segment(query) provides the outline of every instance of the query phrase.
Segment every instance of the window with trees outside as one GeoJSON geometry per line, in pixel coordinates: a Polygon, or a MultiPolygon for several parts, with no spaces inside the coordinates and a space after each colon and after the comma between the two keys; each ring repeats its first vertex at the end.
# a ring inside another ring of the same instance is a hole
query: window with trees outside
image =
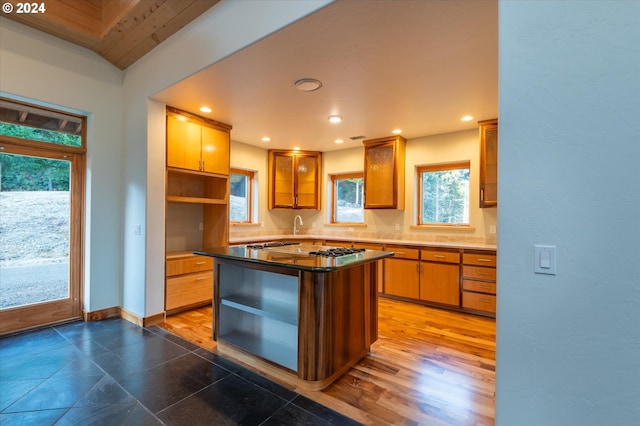
{"type": "Polygon", "coordinates": [[[355,173],[350,173],[330,175],[332,190],[332,200],[331,223],[364,223],[363,191],[364,181],[364,176],[363,172],[357,172],[355,173]]]}
{"type": "Polygon", "coordinates": [[[230,222],[235,223],[253,223],[253,198],[254,172],[245,170],[231,169],[230,174],[230,222]]]}
{"type": "Polygon", "coordinates": [[[421,166],[417,167],[418,181],[418,225],[469,225],[469,187],[470,165],[469,161],[453,163],[421,166]]]}

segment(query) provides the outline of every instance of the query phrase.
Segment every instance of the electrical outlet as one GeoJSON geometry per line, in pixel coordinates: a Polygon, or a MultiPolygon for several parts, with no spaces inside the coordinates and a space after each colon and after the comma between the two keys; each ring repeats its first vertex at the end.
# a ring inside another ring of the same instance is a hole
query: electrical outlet
{"type": "Polygon", "coordinates": [[[400,230],[400,224],[397,224],[396,222],[395,226],[395,230],[398,231],[400,230]]]}
{"type": "Polygon", "coordinates": [[[496,226],[494,225],[490,225],[489,228],[489,233],[491,234],[495,234],[496,232],[496,226]]]}

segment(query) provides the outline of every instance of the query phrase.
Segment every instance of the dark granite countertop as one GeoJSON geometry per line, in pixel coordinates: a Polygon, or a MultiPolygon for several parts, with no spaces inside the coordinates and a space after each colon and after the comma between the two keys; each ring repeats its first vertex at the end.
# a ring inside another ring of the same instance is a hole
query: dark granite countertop
{"type": "Polygon", "coordinates": [[[214,247],[194,251],[193,254],[208,256],[216,258],[245,261],[250,263],[285,267],[293,269],[320,272],[328,272],[351,267],[357,265],[382,259],[393,255],[393,252],[371,250],[367,250],[338,257],[328,257],[309,254],[314,251],[325,250],[331,247],[312,245],[288,245],[284,246],[261,248],[251,248],[247,246],[214,247]]]}

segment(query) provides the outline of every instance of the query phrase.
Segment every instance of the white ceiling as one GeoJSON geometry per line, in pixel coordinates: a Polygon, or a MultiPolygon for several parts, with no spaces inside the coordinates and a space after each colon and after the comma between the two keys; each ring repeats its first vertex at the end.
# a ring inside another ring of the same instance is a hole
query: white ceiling
{"type": "Polygon", "coordinates": [[[155,97],[169,105],[233,125],[232,140],[267,148],[294,148],[325,151],[362,146],[362,140],[352,141],[350,137],[362,135],[368,139],[389,136],[394,128],[401,128],[406,139],[475,128],[478,120],[496,118],[498,111],[498,0],[413,0],[339,0],[163,91],[155,97]],[[323,81],[323,87],[313,92],[301,92],[294,88],[294,81],[308,77],[323,81]],[[329,124],[328,115],[342,115],[343,123],[329,124]],[[214,109],[207,115],[198,111],[203,104],[214,109]],[[461,122],[459,118],[468,114],[475,118],[470,122],[461,122]],[[268,143],[261,141],[263,135],[272,138],[268,143]],[[345,140],[342,144],[333,143],[337,138],[345,140]]]}

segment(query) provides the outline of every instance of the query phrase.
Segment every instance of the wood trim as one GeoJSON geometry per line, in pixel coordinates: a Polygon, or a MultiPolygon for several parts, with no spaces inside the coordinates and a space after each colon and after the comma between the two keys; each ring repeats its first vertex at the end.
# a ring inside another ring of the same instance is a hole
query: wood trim
{"type": "MultiPolygon", "coordinates": [[[[465,230],[470,231],[476,229],[467,224],[452,224],[436,223],[422,222],[422,217],[421,213],[424,200],[423,201],[422,180],[422,174],[426,172],[434,172],[450,170],[467,169],[471,169],[470,161],[468,160],[455,162],[443,163],[416,166],[416,177],[418,198],[415,212],[417,220],[417,224],[416,227],[421,227],[433,229],[460,230],[465,230]]],[[[419,229],[412,226],[409,228],[419,229]]]]}
{"type": "MultiPolygon", "coordinates": [[[[230,226],[247,225],[257,225],[253,222],[254,206],[254,199],[255,171],[250,170],[246,170],[234,168],[229,168],[229,187],[231,187],[231,174],[242,175],[248,178],[248,186],[246,195],[248,200],[247,207],[247,221],[238,221],[232,222],[230,217],[229,222],[230,226]]],[[[230,194],[230,190],[229,188],[229,196],[230,194]]]]}
{"type": "Polygon", "coordinates": [[[364,208],[364,171],[362,172],[356,172],[342,173],[330,174],[329,177],[331,184],[330,219],[331,223],[326,225],[347,226],[366,226],[366,224],[361,222],[337,222],[335,218],[336,214],[337,194],[336,181],[340,180],[361,178],[363,180],[362,185],[362,196],[363,210],[364,208]]]}
{"type": "Polygon", "coordinates": [[[83,313],[84,321],[87,322],[99,321],[107,319],[116,317],[121,318],[121,308],[116,306],[95,311],[87,312],[86,311],[83,313]]]}

